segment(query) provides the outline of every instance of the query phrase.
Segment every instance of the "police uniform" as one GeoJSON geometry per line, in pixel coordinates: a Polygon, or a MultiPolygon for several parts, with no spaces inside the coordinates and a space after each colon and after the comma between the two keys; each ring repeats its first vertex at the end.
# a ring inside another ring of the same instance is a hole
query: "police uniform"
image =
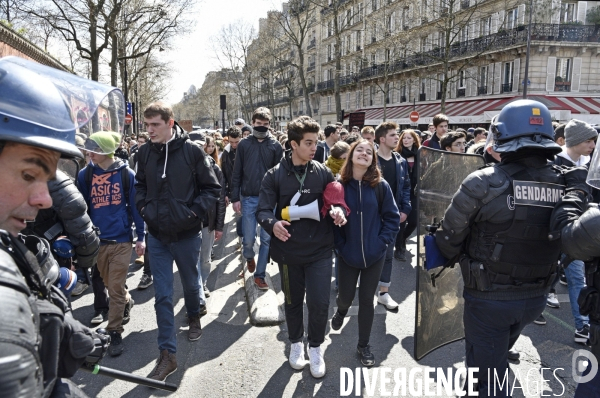
{"type": "MultiPolygon", "coordinates": [[[[97,334],[74,319],[67,299],[57,287],[53,285],[59,274],[58,265],[51,255],[49,243],[44,239],[34,236],[14,236],[0,229],[0,343],[0,397],[85,396],[75,385],[62,378],[70,378],[85,362],[95,363],[105,354],[110,338],[97,334]]],[[[103,100],[109,106],[101,109],[109,115],[123,115],[124,101],[119,90],[16,57],[0,58],[0,92],[12,94],[0,98],[0,142],[13,142],[58,152],[65,158],[83,157],[80,151],[75,145],[75,131],[89,121],[75,120],[69,104],[73,99],[90,113],[86,116],[97,121],[99,116],[94,114],[103,100]]],[[[81,253],[83,257],[93,260],[95,249],[90,247],[92,234],[83,233],[80,238],[87,251],[81,253]]],[[[59,209],[67,219],[76,207],[65,197],[68,208],[59,209]]],[[[122,118],[117,117],[113,124],[118,128],[122,118]]]]}
{"type": "MultiPolygon", "coordinates": [[[[553,229],[561,231],[562,251],[572,258],[585,260],[586,272],[586,287],[582,289],[578,301],[581,314],[589,316],[590,325],[589,340],[591,351],[597,361],[600,361],[600,209],[597,203],[589,203],[592,193],[589,186],[584,183],[588,173],[586,167],[578,167],[569,170],[565,174],[567,181],[566,193],[554,210],[551,225],[553,229]]],[[[574,398],[584,398],[597,396],[600,389],[600,374],[597,364],[594,368],[593,361],[588,361],[588,368],[581,376],[587,379],[589,373],[591,380],[580,380],[574,398]],[[595,376],[589,372],[595,371],[595,376]]],[[[597,150],[590,165],[590,173],[599,170],[600,155],[597,150]]],[[[587,181],[596,188],[600,188],[598,181],[587,181]]]]}
{"type": "Polygon", "coordinates": [[[492,125],[495,143],[494,150],[502,154],[502,162],[491,167],[487,167],[470,174],[463,182],[446,211],[441,227],[436,232],[436,244],[447,258],[458,257],[464,282],[464,322],[466,346],[466,364],[468,368],[478,368],[478,385],[473,388],[481,396],[510,396],[508,382],[502,386],[492,384],[495,371],[499,380],[508,379],[508,354],[523,328],[541,314],[545,306],[545,298],[555,274],[561,246],[549,240],[551,212],[564,191],[564,178],[559,170],[554,170],[548,159],[561,150],[554,142],[550,113],[542,103],[529,100],[517,100],[506,106],[492,125]]]}

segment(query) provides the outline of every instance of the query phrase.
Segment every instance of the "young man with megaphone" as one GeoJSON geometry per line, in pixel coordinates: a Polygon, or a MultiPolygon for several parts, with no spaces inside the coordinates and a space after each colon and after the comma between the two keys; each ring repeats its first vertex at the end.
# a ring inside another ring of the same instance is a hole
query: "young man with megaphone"
{"type": "Polygon", "coordinates": [[[332,229],[334,225],[344,225],[349,211],[343,199],[343,187],[335,181],[329,169],[319,162],[314,160],[320,127],[318,123],[308,116],[301,116],[287,125],[288,137],[291,147],[279,164],[267,172],[262,180],[256,217],[261,226],[273,237],[270,247],[270,255],[278,264],[285,296],[285,312],[291,346],[289,361],[291,367],[298,370],[303,369],[307,363],[304,356],[303,336],[304,332],[303,309],[305,293],[308,310],[308,350],[311,374],[317,379],[325,375],[325,365],[320,345],[324,342],[328,316],[332,267],[332,253],[334,242],[332,229]]]}

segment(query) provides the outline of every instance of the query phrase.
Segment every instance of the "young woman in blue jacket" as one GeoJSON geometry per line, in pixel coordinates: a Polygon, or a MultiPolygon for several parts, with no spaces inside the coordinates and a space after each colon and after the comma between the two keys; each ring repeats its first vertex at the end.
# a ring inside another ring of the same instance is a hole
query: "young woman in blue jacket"
{"type": "Polygon", "coordinates": [[[341,171],[341,181],[344,186],[346,203],[350,209],[346,225],[340,228],[334,228],[335,245],[339,255],[339,273],[337,305],[338,309],[331,322],[332,330],[339,330],[354,298],[357,281],[360,276],[358,321],[359,331],[357,350],[363,365],[372,366],[375,362],[374,355],[370,352],[369,341],[374,315],[373,297],[377,289],[385,258],[387,246],[394,243],[394,239],[399,229],[400,215],[391,190],[387,182],[381,178],[381,174],[377,166],[376,152],[371,142],[361,139],[352,145],[346,161],[341,171]]]}

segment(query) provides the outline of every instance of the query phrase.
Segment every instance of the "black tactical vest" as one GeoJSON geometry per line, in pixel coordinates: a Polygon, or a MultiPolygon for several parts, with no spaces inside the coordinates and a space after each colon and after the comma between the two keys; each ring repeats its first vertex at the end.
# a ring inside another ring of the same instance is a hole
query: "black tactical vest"
{"type": "Polygon", "coordinates": [[[472,259],[476,260],[485,271],[485,286],[465,286],[480,291],[508,291],[546,288],[553,281],[560,254],[560,244],[549,239],[551,214],[556,203],[564,193],[564,178],[550,166],[539,168],[530,168],[518,163],[495,165],[497,171],[506,173],[509,181],[508,188],[497,199],[498,206],[494,208],[487,207],[489,212],[501,212],[509,217],[498,217],[506,221],[499,223],[489,222],[495,217],[480,217],[483,221],[475,222],[472,227],[467,251],[472,259]]]}

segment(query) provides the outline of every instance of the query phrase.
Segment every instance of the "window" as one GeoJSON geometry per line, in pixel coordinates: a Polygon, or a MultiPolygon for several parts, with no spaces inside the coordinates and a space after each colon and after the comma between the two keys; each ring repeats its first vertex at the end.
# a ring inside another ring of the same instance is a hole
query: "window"
{"type": "Polygon", "coordinates": [[[371,56],[371,66],[375,66],[377,61],[376,57],[376,53],[372,53],[371,56]]]}
{"type": "Polygon", "coordinates": [[[351,9],[348,9],[346,13],[346,21],[348,25],[352,25],[353,23],[353,14],[351,9]]]}
{"type": "Polygon", "coordinates": [[[333,48],[332,44],[328,44],[327,49],[327,62],[331,61],[332,60],[332,56],[333,48]]]}
{"type": "Polygon", "coordinates": [[[372,11],[376,11],[378,8],[378,0],[372,0],[372,11]]]}
{"type": "Polygon", "coordinates": [[[350,93],[348,93],[350,92],[346,93],[346,107],[345,107],[348,111],[350,108],[350,93]]]}
{"type": "Polygon", "coordinates": [[[468,41],[468,26],[466,25],[462,27],[462,28],[460,31],[460,42],[464,42],[468,41]]]}
{"type": "Polygon", "coordinates": [[[564,3],[562,4],[561,5],[561,10],[560,21],[566,23],[573,22],[576,20],[575,16],[575,12],[576,8],[575,3],[564,3]]]}
{"type": "Polygon", "coordinates": [[[330,112],[331,110],[331,98],[333,97],[329,96],[327,98],[327,111],[330,112]]]}
{"type": "Polygon", "coordinates": [[[515,9],[510,10],[507,12],[507,16],[506,29],[512,29],[516,27],[517,26],[518,18],[518,8],[513,8],[515,9]]]}
{"type": "Polygon", "coordinates": [[[441,48],[445,48],[446,44],[446,32],[442,31],[443,32],[439,32],[438,39],[438,46],[441,48]]]}
{"type": "Polygon", "coordinates": [[[363,19],[363,3],[359,3],[356,7],[357,22],[361,22],[363,19]]]}
{"type": "Polygon", "coordinates": [[[427,37],[422,37],[420,40],[420,46],[421,52],[427,52],[428,50],[427,41],[427,37]]]}
{"type": "Polygon", "coordinates": [[[333,20],[329,20],[327,24],[327,37],[329,37],[333,35],[333,20]]]}
{"type": "Polygon", "coordinates": [[[479,79],[479,87],[483,87],[487,85],[488,73],[488,67],[486,66],[480,68],[479,79]]]}
{"type": "Polygon", "coordinates": [[[304,113],[304,101],[302,100],[299,101],[299,105],[298,109],[300,113],[304,113]]]}
{"type": "Polygon", "coordinates": [[[402,28],[403,30],[407,30],[410,28],[409,21],[409,9],[408,7],[404,7],[402,11],[402,28]]]}
{"type": "Polygon", "coordinates": [[[369,91],[369,104],[370,106],[374,105],[374,102],[376,94],[376,89],[375,85],[371,85],[369,91]]]}
{"type": "Polygon", "coordinates": [[[464,71],[460,71],[459,76],[459,88],[465,88],[465,73],[464,71]]]}
{"type": "Polygon", "coordinates": [[[513,77],[513,62],[508,62],[504,64],[503,83],[506,84],[512,83],[513,77]]]}
{"type": "Polygon", "coordinates": [[[362,31],[357,31],[356,34],[356,50],[359,51],[362,49],[362,31]]]}
{"type": "Polygon", "coordinates": [[[356,103],[356,107],[355,108],[357,109],[361,107],[360,103],[361,93],[360,91],[356,91],[355,96],[356,103]]]}
{"type": "Polygon", "coordinates": [[[570,82],[571,78],[571,58],[558,58],[556,61],[556,82],[570,82]]]}
{"type": "Polygon", "coordinates": [[[486,18],[482,18],[480,21],[480,36],[488,36],[491,32],[491,16],[486,18]]]}

